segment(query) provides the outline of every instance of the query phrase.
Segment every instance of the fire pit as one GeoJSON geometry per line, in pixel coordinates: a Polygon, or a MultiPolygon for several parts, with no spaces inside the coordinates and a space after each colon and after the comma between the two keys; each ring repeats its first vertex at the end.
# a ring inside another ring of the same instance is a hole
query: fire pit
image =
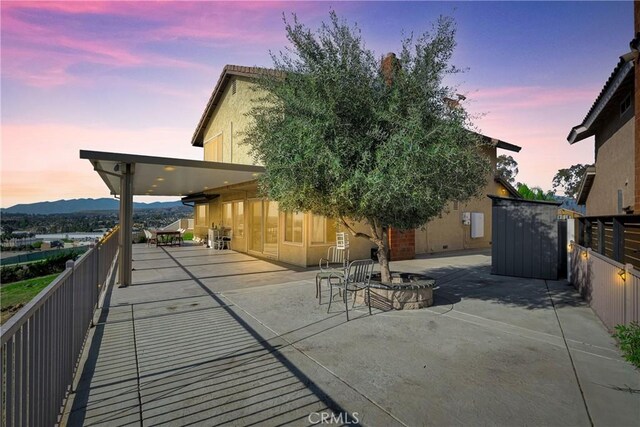
{"type": "MultiPolygon", "coordinates": [[[[392,284],[384,284],[380,282],[380,277],[379,273],[375,273],[371,280],[371,306],[384,311],[395,310],[407,310],[424,308],[433,305],[433,290],[435,286],[435,279],[429,277],[424,275],[411,273],[398,273],[392,272],[392,284]]],[[[355,295],[356,303],[364,304],[365,292],[359,292],[355,295]]]]}

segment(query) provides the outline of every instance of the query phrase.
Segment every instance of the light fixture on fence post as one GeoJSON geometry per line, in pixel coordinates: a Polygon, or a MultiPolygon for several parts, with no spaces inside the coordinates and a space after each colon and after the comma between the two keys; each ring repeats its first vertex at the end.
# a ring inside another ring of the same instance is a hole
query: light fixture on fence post
{"type": "Polygon", "coordinates": [[[626,269],[621,269],[618,273],[622,280],[626,282],[626,273],[627,275],[626,269]]]}
{"type": "Polygon", "coordinates": [[[582,256],[586,259],[588,256],[588,252],[586,249],[582,251],[582,256]]]}

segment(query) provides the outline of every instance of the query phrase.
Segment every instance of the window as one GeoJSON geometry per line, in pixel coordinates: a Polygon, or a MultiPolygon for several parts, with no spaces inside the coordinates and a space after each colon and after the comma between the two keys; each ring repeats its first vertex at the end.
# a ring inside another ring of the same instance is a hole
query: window
{"type": "Polygon", "coordinates": [[[207,221],[208,205],[204,204],[198,204],[200,205],[196,205],[196,225],[201,226],[207,226],[207,221]]]}
{"type": "Polygon", "coordinates": [[[226,228],[232,228],[233,223],[232,210],[232,203],[223,203],[222,206],[222,226],[226,228]]]}
{"type": "Polygon", "coordinates": [[[621,102],[620,107],[620,115],[622,115],[626,113],[629,109],[631,106],[631,95],[629,95],[621,102]]]}
{"type": "Polygon", "coordinates": [[[312,218],[311,243],[331,243],[335,242],[337,229],[336,221],[335,220],[318,215],[313,215],[312,218]]]}
{"type": "Polygon", "coordinates": [[[223,134],[221,133],[211,138],[210,138],[204,142],[204,160],[207,161],[223,162],[223,134]]]}
{"type": "Polygon", "coordinates": [[[233,204],[234,217],[233,215],[233,233],[234,237],[240,238],[244,238],[244,203],[241,201],[235,202],[233,204]]]}
{"type": "Polygon", "coordinates": [[[299,212],[285,212],[285,242],[302,243],[303,216],[303,214],[299,212]]]}

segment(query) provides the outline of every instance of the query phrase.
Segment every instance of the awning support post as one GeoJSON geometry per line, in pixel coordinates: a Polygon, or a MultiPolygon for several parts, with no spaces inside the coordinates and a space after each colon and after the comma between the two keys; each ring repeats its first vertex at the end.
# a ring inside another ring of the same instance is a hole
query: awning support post
{"type": "Polygon", "coordinates": [[[121,192],[120,199],[120,211],[119,266],[119,277],[120,287],[124,287],[129,286],[132,282],[132,237],[133,215],[133,184],[134,164],[130,163],[124,163],[119,167],[121,168],[120,185],[121,192]]]}

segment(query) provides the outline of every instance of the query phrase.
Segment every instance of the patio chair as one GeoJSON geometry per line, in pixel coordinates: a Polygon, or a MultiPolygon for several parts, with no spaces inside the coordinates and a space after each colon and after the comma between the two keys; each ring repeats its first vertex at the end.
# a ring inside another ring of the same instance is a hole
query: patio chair
{"type": "Polygon", "coordinates": [[[149,230],[145,229],[144,231],[146,239],[147,239],[147,246],[149,246],[151,244],[156,244],[157,246],[157,235],[153,232],[149,230]]]}
{"type": "Polygon", "coordinates": [[[344,274],[344,271],[348,264],[349,260],[349,249],[340,249],[336,246],[332,246],[328,248],[327,254],[327,258],[321,258],[319,264],[320,272],[317,273],[316,278],[316,296],[319,300],[319,304],[321,304],[321,287],[323,279],[328,281],[334,272],[344,274]]]}
{"type": "MultiPolygon", "coordinates": [[[[369,309],[369,313],[371,316],[370,278],[373,272],[374,261],[370,259],[364,260],[356,260],[351,262],[348,266],[344,274],[332,276],[328,280],[330,288],[330,298],[327,312],[329,312],[334,295],[333,292],[334,282],[331,280],[334,278],[338,280],[337,286],[343,291],[343,298],[345,305],[347,320],[349,322],[349,314],[347,293],[351,292],[356,293],[363,290],[366,294],[366,303],[369,309]]],[[[355,294],[352,299],[354,299],[352,307],[355,307],[355,294]]]]}
{"type": "Polygon", "coordinates": [[[213,238],[212,245],[213,249],[221,250],[225,249],[230,249],[231,233],[231,229],[219,229],[217,228],[213,230],[213,238]]]}

